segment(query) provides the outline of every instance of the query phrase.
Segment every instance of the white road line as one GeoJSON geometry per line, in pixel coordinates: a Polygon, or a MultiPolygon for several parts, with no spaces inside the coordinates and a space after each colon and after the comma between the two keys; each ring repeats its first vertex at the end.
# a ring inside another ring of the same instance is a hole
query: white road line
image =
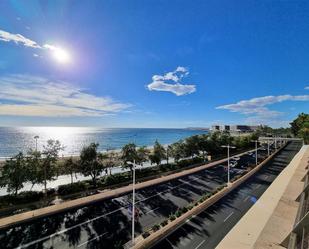
{"type": "MultiPolygon", "coordinates": [[[[17,249],[26,248],[32,245],[45,240],[50,239],[58,235],[62,234],[75,228],[86,224],[91,222],[95,220],[97,220],[106,216],[114,213],[127,208],[130,205],[126,205],[128,206],[125,206],[110,212],[94,218],[81,223],[68,228],[62,230],[50,235],[30,242],[26,244],[21,245],[15,249],[17,249]]],[[[138,201],[135,202],[135,204],[139,203],[154,197],[155,196],[162,194],[162,193],[171,191],[173,189],[177,188],[182,185],[186,184],[187,183],[182,183],[180,184],[175,186],[169,189],[155,194],[142,200],[138,201]]],[[[196,179],[188,181],[191,182],[196,181],[196,179]]]]}
{"type": "Polygon", "coordinates": [[[82,246],[89,242],[90,242],[96,239],[105,235],[106,234],[108,233],[106,232],[98,236],[96,236],[96,237],[89,240],[85,242],[78,245],[77,247],[81,247],[82,246]]]}
{"type": "Polygon", "coordinates": [[[149,211],[144,214],[147,214],[153,212],[156,210],[160,208],[161,207],[157,207],[157,208],[150,210],[149,211]]]}
{"type": "Polygon", "coordinates": [[[265,176],[265,180],[269,178],[269,176],[265,176]]]}
{"type": "Polygon", "coordinates": [[[243,201],[244,202],[246,202],[250,197],[251,196],[247,196],[243,201]]]}
{"type": "Polygon", "coordinates": [[[52,238],[62,234],[73,229],[81,226],[103,217],[119,211],[125,208],[123,207],[118,209],[102,215],[92,219],[78,224],[73,226],[66,229],[64,229],[48,236],[43,237],[39,239],[32,241],[26,244],[21,245],[15,249],[26,248],[32,245],[37,243],[48,239],[52,239],[52,238]]]}
{"type": "Polygon", "coordinates": [[[166,240],[172,247],[173,249],[174,247],[173,245],[168,238],[166,238],[166,240]]]}
{"type": "Polygon", "coordinates": [[[256,185],[254,189],[258,189],[261,185],[256,185]]]}
{"type": "Polygon", "coordinates": [[[197,247],[194,248],[196,249],[200,248],[205,241],[204,239],[203,241],[198,244],[197,247]]]}
{"type": "Polygon", "coordinates": [[[225,222],[232,216],[234,212],[232,212],[224,219],[224,223],[225,222]]]}

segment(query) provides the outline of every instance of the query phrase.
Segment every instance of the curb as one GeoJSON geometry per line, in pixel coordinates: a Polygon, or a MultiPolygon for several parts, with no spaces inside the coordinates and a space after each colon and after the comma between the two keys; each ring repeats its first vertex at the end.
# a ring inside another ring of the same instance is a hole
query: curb
{"type": "MultiPolygon", "coordinates": [[[[39,209],[34,210],[6,217],[0,219],[0,229],[4,229],[22,223],[30,221],[47,216],[59,213],[91,204],[107,199],[113,198],[132,192],[132,185],[127,185],[119,188],[97,194],[84,197],[64,202],[56,205],[44,207],[39,209]]],[[[218,165],[227,161],[227,157],[223,159],[189,169],[183,171],[147,181],[135,184],[135,189],[137,190],[156,185],[188,175],[190,175],[198,172],[218,165]]],[[[246,153],[255,151],[255,149],[243,152],[233,156],[240,156],[246,154],[246,153]]]]}
{"type": "Polygon", "coordinates": [[[149,248],[159,242],[170,234],[178,228],[185,224],[187,220],[199,214],[225,196],[236,188],[244,182],[258,171],[268,162],[284,148],[287,146],[285,145],[279,149],[258,165],[247,173],[232,183],[231,185],[224,188],[220,191],[209,198],[202,203],[188,211],[168,224],[157,231],[153,233],[146,238],[141,240],[138,236],[135,240],[140,241],[131,248],[135,249],[144,249],[149,248]]]}

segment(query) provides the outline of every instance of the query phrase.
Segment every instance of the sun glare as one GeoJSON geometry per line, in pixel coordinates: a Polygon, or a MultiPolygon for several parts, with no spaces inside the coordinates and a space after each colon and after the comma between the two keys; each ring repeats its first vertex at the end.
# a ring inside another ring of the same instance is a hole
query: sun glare
{"type": "Polygon", "coordinates": [[[57,62],[58,61],[60,63],[64,64],[69,63],[71,59],[70,55],[66,50],[59,48],[58,48],[53,51],[53,55],[57,62]]]}

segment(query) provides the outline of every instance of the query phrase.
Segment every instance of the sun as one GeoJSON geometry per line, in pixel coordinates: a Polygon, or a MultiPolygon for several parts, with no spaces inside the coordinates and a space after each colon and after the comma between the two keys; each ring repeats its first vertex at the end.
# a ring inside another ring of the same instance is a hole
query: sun
{"type": "Polygon", "coordinates": [[[61,48],[57,48],[53,50],[53,56],[55,59],[57,61],[62,64],[66,64],[70,62],[71,61],[71,57],[69,53],[65,50],[61,48]]]}

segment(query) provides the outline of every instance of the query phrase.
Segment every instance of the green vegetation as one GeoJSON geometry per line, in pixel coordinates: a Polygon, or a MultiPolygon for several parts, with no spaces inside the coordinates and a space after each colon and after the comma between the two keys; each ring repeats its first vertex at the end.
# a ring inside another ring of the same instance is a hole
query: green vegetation
{"type": "Polygon", "coordinates": [[[139,169],[136,170],[136,179],[150,178],[154,178],[166,172],[178,171],[185,168],[198,166],[203,164],[207,160],[207,156],[211,155],[213,159],[224,157],[226,154],[226,150],[220,146],[230,143],[238,148],[234,152],[246,150],[252,147],[251,140],[257,136],[254,134],[237,137],[233,137],[226,133],[215,132],[210,134],[196,135],[172,144],[165,148],[157,140],[152,150],[150,150],[145,147],[137,147],[133,142],[123,146],[121,152],[110,152],[102,153],[98,151],[99,144],[93,143],[83,148],[79,158],[73,158],[59,159],[58,154],[63,148],[59,141],[49,140],[42,151],[35,151],[31,150],[25,155],[20,153],[11,159],[6,161],[2,169],[2,176],[0,179],[0,186],[6,187],[10,194],[18,195],[18,191],[23,188],[25,182],[30,182],[32,185],[39,184],[43,185],[46,194],[46,182],[53,179],[60,174],[68,174],[71,178],[71,183],[66,185],[59,186],[56,194],[63,196],[83,192],[101,188],[112,186],[120,186],[124,184],[128,184],[132,178],[133,162],[140,164],[149,161],[157,166],[139,169]],[[91,180],[73,183],[73,178],[78,172],[86,176],[90,176],[91,180]],[[112,175],[112,168],[121,165],[123,168],[131,170],[128,172],[123,172],[112,175]],[[162,164],[162,160],[167,160],[171,158],[175,159],[173,163],[162,164]],[[101,177],[104,171],[105,176],[101,177]]]}
{"type": "Polygon", "coordinates": [[[295,120],[290,123],[291,127],[291,132],[292,130],[293,135],[303,139],[305,144],[309,144],[309,114],[302,113],[298,115],[298,116],[295,120]]]}
{"type": "Polygon", "coordinates": [[[85,176],[90,176],[92,180],[94,186],[98,185],[97,184],[97,179],[98,177],[102,172],[104,168],[101,160],[102,158],[97,150],[97,149],[99,145],[98,143],[91,143],[90,145],[83,148],[80,154],[80,160],[79,165],[81,173],[85,176]]]}
{"type": "Polygon", "coordinates": [[[27,179],[27,173],[25,159],[22,153],[18,153],[14,158],[12,158],[6,162],[2,170],[2,175],[0,179],[0,187],[7,186],[7,191],[10,193],[14,193],[15,197],[18,193],[18,190],[22,189],[24,185],[23,186],[24,183],[27,179]]]}

